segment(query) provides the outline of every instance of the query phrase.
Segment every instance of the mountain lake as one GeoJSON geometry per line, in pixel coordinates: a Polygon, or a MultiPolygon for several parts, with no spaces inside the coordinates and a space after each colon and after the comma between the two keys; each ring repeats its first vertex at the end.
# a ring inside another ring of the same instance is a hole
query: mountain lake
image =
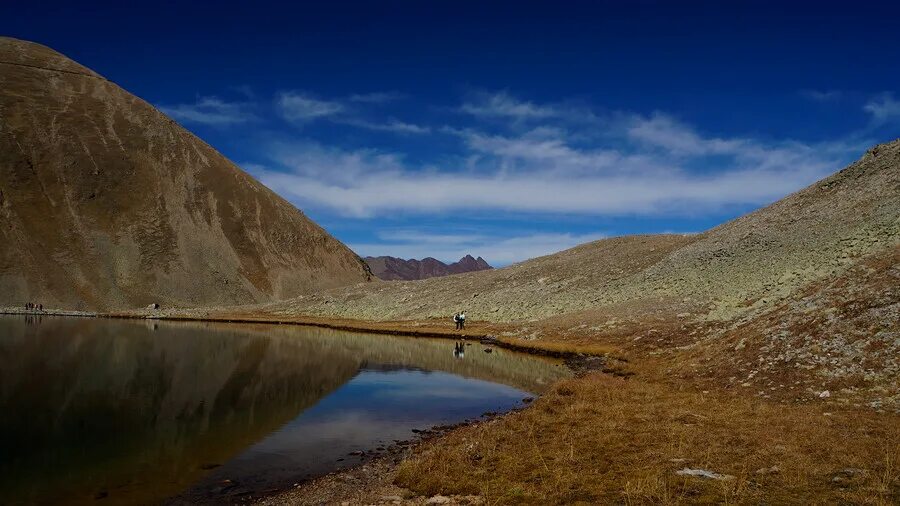
{"type": "Polygon", "coordinates": [[[562,362],[496,348],[489,354],[478,341],[468,341],[462,355],[456,354],[453,340],[367,334],[293,325],[253,324],[24,316],[0,316],[0,504],[144,504],[239,501],[286,489],[311,478],[361,463],[365,456],[417,438],[416,431],[477,419],[487,412],[505,412],[525,405],[525,398],[540,394],[553,382],[570,374],[562,362]]]}

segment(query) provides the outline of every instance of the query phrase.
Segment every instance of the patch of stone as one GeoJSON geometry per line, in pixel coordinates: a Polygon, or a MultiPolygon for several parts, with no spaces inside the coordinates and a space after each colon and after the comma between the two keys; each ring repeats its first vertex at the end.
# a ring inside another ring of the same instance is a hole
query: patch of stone
{"type": "Polygon", "coordinates": [[[701,469],[694,469],[685,467],[676,471],[676,475],[695,477],[706,479],[719,480],[732,480],[736,478],[732,475],[720,474],[712,471],[701,469]]]}

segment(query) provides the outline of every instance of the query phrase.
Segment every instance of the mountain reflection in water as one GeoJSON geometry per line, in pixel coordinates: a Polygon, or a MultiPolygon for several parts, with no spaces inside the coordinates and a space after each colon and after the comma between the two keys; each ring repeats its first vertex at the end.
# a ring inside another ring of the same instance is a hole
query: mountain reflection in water
{"type": "Polygon", "coordinates": [[[567,372],[558,363],[502,350],[487,354],[477,342],[467,348],[465,359],[455,358],[451,341],[373,335],[285,325],[257,325],[89,319],[0,317],[0,503],[92,503],[102,497],[105,503],[157,503],[179,494],[194,500],[214,498],[214,485],[227,478],[249,491],[276,487],[333,470],[350,461],[338,462],[348,452],[411,436],[410,429],[476,417],[486,410],[508,410],[529,393],[538,393],[567,372]]]}

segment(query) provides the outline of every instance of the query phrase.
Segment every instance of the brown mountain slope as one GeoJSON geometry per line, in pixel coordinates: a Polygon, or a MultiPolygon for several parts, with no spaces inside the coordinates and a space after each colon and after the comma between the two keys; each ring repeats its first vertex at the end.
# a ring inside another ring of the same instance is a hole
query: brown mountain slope
{"type": "Polygon", "coordinates": [[[383,280],[417,280],[463,273],[493,269],[482,257],[474,258],[469,254],[457,261],[450,264],[446,264],[436,259],[428,257],[421,260],[413,259],[406,260],[390,256],[368,257],[364,259],[369,266],[375,276],[383,280]]]}
{"type": "Polygon", "coordinates": [[[19,305],[27,300],[69,307],[98,308],[127,308],[152,303],[200,306],[269,301],[367,280],[368,268],[356,255],[293,207],[159,111],[88,69],[41,45],[0,37],[0,303],[19,305]]]}

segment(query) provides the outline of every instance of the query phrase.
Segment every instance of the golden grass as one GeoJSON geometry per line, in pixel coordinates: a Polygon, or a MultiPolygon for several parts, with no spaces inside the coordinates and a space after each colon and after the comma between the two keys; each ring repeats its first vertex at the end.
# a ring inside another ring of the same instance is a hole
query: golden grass
{"type": "Polygon", "coordinates": [[[530,408],[493,421],[462,429],[429,444],[399,467],[397,483],[422,494],[482,494],[490,504],[622,503],[627,504],[767,503],[772,504],[900,504],[900,424],[897,416],[858,411],[837,411],[826,415],[822,406],[789,406],[742,397],[674,390],[661,384],[627,380],[597,374],[562,382],[530,408]],[[734,477],[725,481],[679,476],[674,472],[682,467],[699,468],[734,477]],[[756,472],[776,466],[776,472],[756,472]]]}

